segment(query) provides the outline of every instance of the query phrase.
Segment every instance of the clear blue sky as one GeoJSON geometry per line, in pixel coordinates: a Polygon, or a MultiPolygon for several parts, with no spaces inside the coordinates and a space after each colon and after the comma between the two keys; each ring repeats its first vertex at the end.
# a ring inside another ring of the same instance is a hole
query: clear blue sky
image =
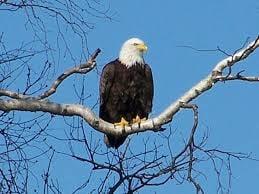
{"type": "MultiPolygon", "coordinates": [[[[258,19],[259,15],[259,0],[244,1],[240,0],[228,0],[208,1],[204,0],[192,1],[183,0],[179,1],[141,1],[137,0],[125,1],[110,1],[110,9],[114,15],[112,20],[95,19],[95,28],[88,31],[88,47],[91,52],[99,47],[103,50],[97,60],[100,71],[104,64],[117,57],[122,43],[130,37],[139,37],[147,43],[149,50],[145,56],[146,62],[152,66],[155,85],[155,95],[152,116],[157,115],[172,102],[209,73],[216,63],[225,57],[221,52],[199,52],[182,46],[191,46],[198,49],[216,49],[217,46],[230,53],[241,47],[248,37],[255,38],[259,33],[258,19]]],[[[252,153],[253,156],[259,158],[258,146],[259,124],[258,120],[259,110],[259,83],[242,83],[234,80],[234,82],[220,83],[194,101],[199,107],[199,125],[198,130],[200,134],[208,130],[209,137],[207,145],[212,148],[216,147],[224,150],[231,151],[252,153]]],[[[258,193],[259,162],[243,160],[233,160],[232,167],[233,176],[230,193],[239,194],[247,193],[252,194],[258,193]]],[[[58,183],[66,193],[70,193],[78,183],[82,183],[88,169],[78,162],[64,159],[56,159],[53,165],[54,174],[52,178],[62,176],[58,183]]],[[[9,15],[0,14],[0,20],[4,25],[0,24],[0,31],[6,31],[11,34],[7,36],[10,45],[14,46],[19,41],[29,38],[24,30],[18,30],[23,28],[22,19],[9,15]]],[[[172,181],[167,184],[156,188],[149,187],[140,191],[140,193],[155,193],[162,194],[171,191],[178,194],[196,193],[191,184],[178,185],[172,181]]],[[[52,99],[57,102],[73,103],[75,99],[68,88],[81,83],[83,77],[75,76],[62,85],[57,93],[52,99]]],[[[206,193],[216,193],[216,177],[211,166],[202,163],[197,168],[207,175],[199,179],[206,193]]],[[[86,102],[85,106],[92,106],[98,97],[98,84],[99,76],[94,70],[85,77],[85,92],[92,95],[86,102]]],[[[244,69],[246,75],[259,75],[259,50],[248,59],[240,63],[233,68],[234,73],[244,69]]],[[[171,127],[186,135],[192,124],[191,114],[186,110],[175,116],[171,127]]],[[[80,61],[81,48],[78,40],[71,36],[70,43],[76,61],[80,61]]],[[[64,130],[69,131],[68,126],[64,124],[64,120],[60,119],[50,127],[54,130],[61,131],[56,133],[62,136],[64,130]]],[[[75,64],[61,57],[57,70],[58,73],[75,64]]],[[[159,135],[152,133],[141,133],[140,138],[154,137],[159,135]]],[[[93,130],[92,135],[98,140],[103,138],[101,134],[93,130]]],[[[50,23],[51,28],[55,29],[55,23],[50,23]]],[[[59,149],[66,145],[55,145],[59,149]]],[[[40,173],[44,173],[42,169],[37,169],[40,173]]],[[[93,109],[98,113],[98,108],[93,109]]],[[[176,142],[181,142],[180,138],[176,142]]]]}

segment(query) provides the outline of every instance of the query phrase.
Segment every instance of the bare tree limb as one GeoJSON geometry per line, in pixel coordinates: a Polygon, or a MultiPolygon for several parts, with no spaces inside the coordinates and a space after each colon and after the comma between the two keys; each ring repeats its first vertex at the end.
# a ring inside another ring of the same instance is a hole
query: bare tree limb
{"type": "Polygon", "coordinates": [[[245,59],[248,56],[256,49],[259,47],[259,37],[258,37],[247,46],[236,53],[232,56],[226,58],[219,62],[212,71],[206,78],[202,80],[188,91],[181,97],[173,103],[164,111],[158,116],[157,117],[153,119],[154,125],[164,124],[170,122],[170,121],[175,113],[177,113],[180,109],[181,102],[186,103],[187,103],[198,97],[200,95],[206,91],[212,88],[214,84],[218,81],[216,78],[216,76],[222,75],[223,70],[228,67],[233,65],[240,61],[245,59]]]}
{"type": "Polygon", "coordinates": [[[193,169],[193,162],[195,161],[194,154],[195,144],[194,137],[198,124],[198,108],[196,105],[192,104],[183,104],[182,107],[184,108],[188,108],[193,110],[194,118],[194,123],[192,128],[190,137],[188,142],[186,146],[185,147],[185,151],[188,147],[189,149],[189,157],[188,174],[188,180],[193,184],[196,189],[196,193],[198,194],[200,193],[204,194],[204,192],[202,188],[198,182],[193,177],[192,173],[193,169]]]}
{"type": "Polygon", "coordinates": [[[77,73],[84,74],[85,74],[92,70],[96,65],[96,64],[95,60],[98,55],[98,54],[102,51],[98,48],[92,55],[85,64],[82,64],[73,68],[67,70],[61,75],[57,78],[57,79],[47,91],[40,95],[39,94],[39,99],[43,99],[48,97],[54,93],[55,93],[58,87],[65,79],[73,74],[77,73]]]}
{"type": "Polygon", "coordinates": [[[15,99],[33,99],[37,100],[44,99],[50,96],[55,93],[59,85],[67,78],[72,75],[77,73],[81,74],[85,74],[92,70],[92,69],[96,67],[96,62],[95,60],[98,55],[98,54],[102,51],[98,48],[90,57],[87,62],[78,66],[71,68],[67,70],[57,78],[49,89],[42,94],[37,97],[29,96],[31,95],[26,95],[11,91],[4,89],[0,89],[0,97],[2,96],[6,96],[15,99]]]}
{"type": "MultiPolygon", "coordinates": [[[[259,47],[259,36],[247,46],[239,51],[232,56],[225,59],[219,62],[208,76],[202,80],[188,91],[185,94],[170,105],[159,115],[146,121],[142,122],[140,126],[137,124],[124,128],[118,127],[115,128],[113,124],[104,121],[99,118],[92,112],[90,108],[84,107],[80,105],[72,104],[60,104],[52,102],[30,98],[25,98],[19,95],[15,94],[11,92],[0,92],[2,95],[6,93],[9,97],[17,99],[4,100],[0,100],[0,110],[5,111],[17,110],[24,111],[33,111],[31,112],[39,111],[48,112],[48,113],[66,116],[80,116],[95,129],[103,133],[116,135],[127,134],[128,135],[149,130],[156,131],[160,130],[161,126],[171,121],[173,116],[179,111],[183,103],[187,104],[196,98],[200,95],[212,88],[219,80],[218,76],[221,76],[224,69],[235,64],[240,61],[243,60],[259,47]]],[[[82,66],[76,67],[69,70],[65,73],[61,75],[47,92],[43,94],[40,98],[45,98],[52,93],[65,78],[71,74],[76,73],[87,72],[93,68],[91,61],[94,61],[100,51],[97,50],[90,60],[90,62],[82,66]]]]}
{"type": "Polygon", "coordinates": [[[235,75],[223,76],[217,76],[216,79],[218,79],[220,81],[226,81],[239,80],[251,82],[259,82],[259,77],[255,76],[244,76],[239,73],[235,75]]]}

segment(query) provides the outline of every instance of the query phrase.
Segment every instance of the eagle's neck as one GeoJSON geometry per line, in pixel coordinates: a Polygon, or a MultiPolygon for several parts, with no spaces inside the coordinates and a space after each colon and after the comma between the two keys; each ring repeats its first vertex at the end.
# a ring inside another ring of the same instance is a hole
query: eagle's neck
{"type": "Polygon", "coordinates": [[[132,52],[128,50],[121,50],[120,53],[119,57],[119,61],[123,64],[126,65],[127,68],[129,68],[137,64],[144,64],[144,62],[143,55],[141,53],[137,53],[133,51],[132,52]]]}

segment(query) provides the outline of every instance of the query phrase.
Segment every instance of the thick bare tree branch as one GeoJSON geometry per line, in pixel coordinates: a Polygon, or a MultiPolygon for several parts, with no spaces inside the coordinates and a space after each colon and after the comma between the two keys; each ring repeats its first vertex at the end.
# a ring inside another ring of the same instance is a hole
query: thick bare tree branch
{"type": "MultiPolygon", "coordinates": [[[[41,111],[64,116],[80,116],[95,129],[103,133],[116,135],[127,134],[132,134],[149,130],[156,131],[160,130],[161,126],[170,122],[175,114],[180,110],[183,103],[187,104],[199,96],[213,87],[222,77],[224,69],[234,65],[248,57],[249,55],[259,47],[259,37],[238,52],[231,56],[224,59],[217,64],[210,74],[193,87],[182,96],[170,105],[160,114],[157,117],[151,118],[146,121],[141,123],[141,125],[135,124],[129,127],[122,128],[118,127],[115,128],[113,124],[104,121],[98,118],[94,112],[89,108],[74,104],[60,104],[48,101],[49,100],[40,100],[36,97],[24,96],[14,92],[4,90],[0,91],[0,96],[7,96],[13,99],[8,100],[4,99],[0,99],[0,110],[7,112],[12,110],[29,111],[35,112],[36,111],[41,111]]],[[[87,73],[93,68],[95,59],[100,51],[98,49],[86,64],[86,72],[84,64],[83,72],[81,66],[70,69],[63,74],[57,79],[49,90],[40,96],[41,99],[51,95],[62,81],[68,76],[80,72],[87,73]]],[[[225,78],[228,79],[232,78],[232,75],[225,78]]]]}
{"type": "Polygon", "coordinates": [[[202,80],[188,91],[181,97],[170,105],[167,109],[160,114],[160,115],[153,119],[155,125],[163,124],[169,122],[172,118],[174,114],[180,110],[180,107],[181,103],[188,103],[202,94],[213,87],[213,85],[217,83],[217,76],[222,75],[225,68],[232,66],[238,62],[242,60],[243,60],[256,49],[259,47],[259,37],[256,38],[256,39],[247,46],[236,53],[232,56],[226,58],[219,62],[208,76],[202,80]]]}

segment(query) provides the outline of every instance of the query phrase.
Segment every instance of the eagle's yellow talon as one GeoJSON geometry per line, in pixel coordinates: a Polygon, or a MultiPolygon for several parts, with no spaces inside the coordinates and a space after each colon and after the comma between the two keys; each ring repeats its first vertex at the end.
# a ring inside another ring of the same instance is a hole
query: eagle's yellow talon
{"type": "Polygon", "coordinates": [[[122,117],[120,122],[114,123],[115,128],[117,126],[124,127],[129,125],[129,122],[127,121],[122,117]]]}
{"type": "Polygon", "coordinates": [[[135,123],[139,124],[143,121],[147,120],[146,117],[145,117],[141,119],[138,114],[136,117],[137,118],[133,118],[132,123],[135,124],[135,123]]]}

